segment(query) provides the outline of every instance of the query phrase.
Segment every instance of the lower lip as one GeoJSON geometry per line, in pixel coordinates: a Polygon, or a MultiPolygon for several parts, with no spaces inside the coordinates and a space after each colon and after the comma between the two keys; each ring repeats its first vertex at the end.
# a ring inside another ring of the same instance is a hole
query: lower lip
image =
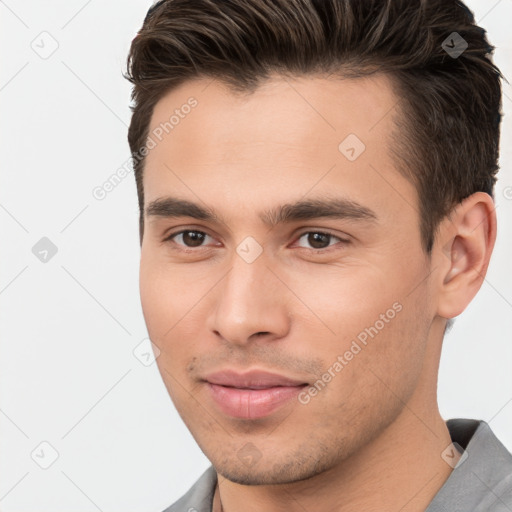
{"type": "Polygon", "coordinates": [[[298,395],[306,385],[296,386],[283,386],[261,389],[242,389],[207,383],[207,386],[214,401],[224,413],[235,418],[250,419],[255,419],[265,417],[276,411],[298,395]]]}

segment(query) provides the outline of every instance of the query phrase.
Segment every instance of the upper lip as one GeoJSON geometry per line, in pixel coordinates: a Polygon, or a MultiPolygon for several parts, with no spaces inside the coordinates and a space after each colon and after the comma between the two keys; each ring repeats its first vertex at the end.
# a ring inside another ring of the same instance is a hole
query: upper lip
{"type": "Polygon", "coordinates": [[[220,385],[230,387],[252,389],[262,389],[281,386],[298,386],[305,385],[306,382],[294,379],[281,375],[269,372],[258,370],[253,370],[240,373],[233,370],[222,370],[207,375],[204,380],[212,384],[220,385]]]}

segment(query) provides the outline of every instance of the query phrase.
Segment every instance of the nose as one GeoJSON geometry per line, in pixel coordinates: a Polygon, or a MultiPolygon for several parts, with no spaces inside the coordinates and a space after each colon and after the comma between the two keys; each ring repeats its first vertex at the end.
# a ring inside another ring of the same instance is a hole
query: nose
{"type": "Polygon", "coordinates": [[[212,313],[209,318],[209,328],[221,339],[232,344],[245,345],[256,339],[276,340],[285,337],[290,328],[290,315],[292,295],[280,279],[275,276],[276,270],[270,270],[264,255],[249,264],[235,253],[231,268],[216,288],[216,292],[213,298],[212,313]]]}

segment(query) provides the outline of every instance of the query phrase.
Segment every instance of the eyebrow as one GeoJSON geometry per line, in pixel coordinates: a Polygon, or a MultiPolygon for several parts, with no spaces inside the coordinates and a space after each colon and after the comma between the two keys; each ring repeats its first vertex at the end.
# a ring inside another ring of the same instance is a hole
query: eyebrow
{"type": "MultiPolygon", "coordinates": [[[[377,214],[369,208],[349,199],[341,198],[317,198],[319,199],[302,200],[281,205],[260,213],[259,218],[265,224],[271,227],[300,220],[309,220],[321,218],[346,219],[376,223],[378,219],[377,214]]],[[[205,221],[219,222],[225,224],[225,220],[208,207],[199,205],[190,201],[173,197],[164,197],[153,200],[146,208],[145,212],[147,217],[159,217],[172,218],[189,217],[205,221]]]]}

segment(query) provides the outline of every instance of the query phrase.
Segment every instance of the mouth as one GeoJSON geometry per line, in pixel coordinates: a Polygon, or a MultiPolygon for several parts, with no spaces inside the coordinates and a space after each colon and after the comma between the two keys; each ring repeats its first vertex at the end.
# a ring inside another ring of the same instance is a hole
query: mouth
{"type": "Polygon", "coordinates": [[[220,410],[229,417],[243,419],[256,419],[266,417],[277,411],[294,398],[306,387],[308,383],[269,372],[255,371],[240,373],[228,370],[211,374],[204,379],[211,399],[220,410]]]}

